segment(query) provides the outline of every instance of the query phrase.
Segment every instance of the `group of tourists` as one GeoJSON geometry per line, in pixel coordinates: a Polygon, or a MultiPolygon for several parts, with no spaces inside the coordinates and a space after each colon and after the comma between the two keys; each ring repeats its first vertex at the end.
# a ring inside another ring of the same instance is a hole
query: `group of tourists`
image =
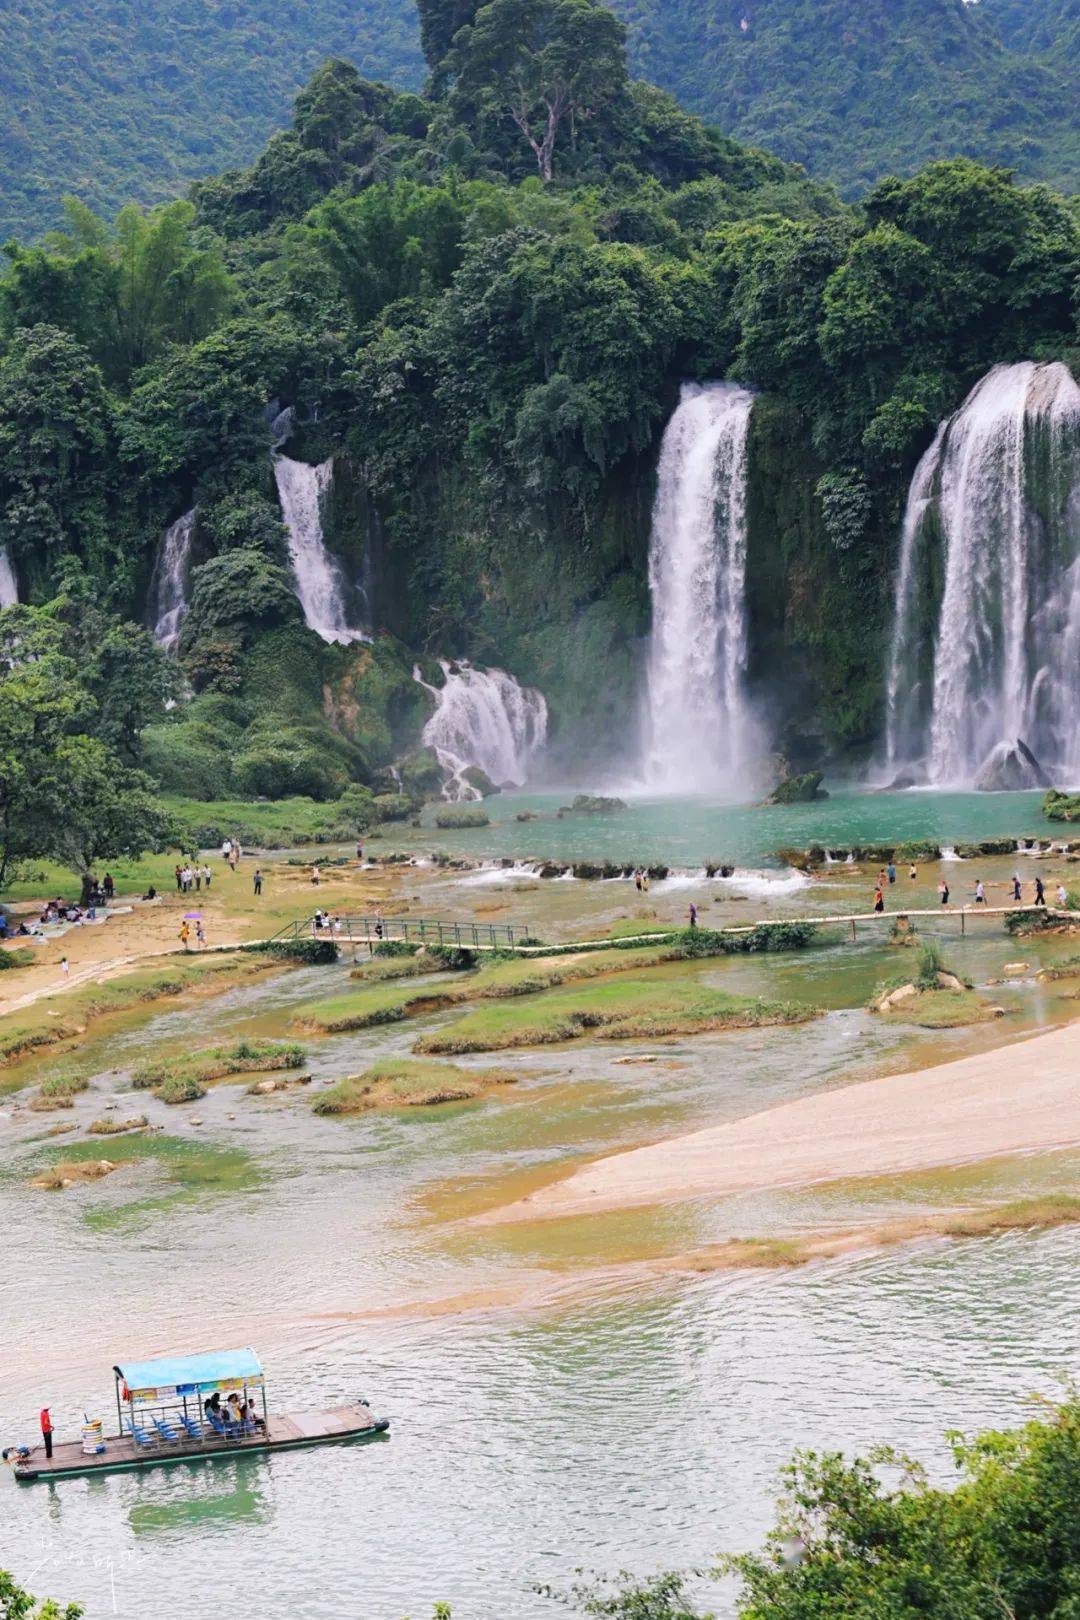
{"type": "MultiPolygon", "coordinates": [[[[886,885],[896,882],[895,867],[891,862],[888,867],[880,869],[875,887],[873,908],[876,913],[884,913],[886,885]]],[[[1030,903],[1036,907],[1046,907],[1047,903],[1043,878],[1037,875],[1033,882],[1033,897],[1030,903]]],[[[1019,874],[1014,873],[1011,882],[1011,900],[1014,905],[1024,904],[1023,885],[1019,874]]],[[[938,883],[939,904],[945,907],[950,905],[951,889],[947,878],[943,876],[938,883]]],[[[975,905],[987,905],[986,885],[981,878],[974,883],[973,897],[975,905]]],[[[1056,892],[1056,905],[1062,908],[1067,907],[1068,897],[1064,884],[1059,882],[1056,892]]],[[[917,876],[917,868],[913,864],[908,875],[914,880],[917,876]]]]}
{"type": "Polygon", "coordinates": [[[201,918],[189,919],[185,917],[182,922],[179,932],[180,941],[186,951],[191,949],[192,934],[191,921],[194,921],[194,931],[195,949],[201,949],[205,947],[206,941],[204,926],[201,918]]]}
{"type": "Polygon", "coordinates": [[[235,872],[237,864],[243,855],[243,849],[239,839],[226,837],[222,842],[221,851],[221,857],[229,866],[231,870],[235,872]]]}
{"type": "Polygon", "coordinates": [[[649,874],[646,869],[640,868],[635,870],[633,874],[636,888],[638,892],[646,894],[649,892],[649,874]]]}
{"type": "Polygon", "coordinates": [[[209,864],[203,864],[186,862],[182,865],[178,863],[174,869],[177,892],[187,894],[193,891],[199,892],[205,885],[205,890],[210,891],[212,879],[212,872],[209,864]]]}
{"type": "Polygon", "coordinates": [[[265,1421],[257,1414],[254,1403],[249,1397],[242,1401],[237,1392],[230,1393],[227,1402],[223,1403],[219,1392],[215,1392],[202,1403],[205,1419],[215,1431],[231,1434],[265,1430],[265,1421]]]}

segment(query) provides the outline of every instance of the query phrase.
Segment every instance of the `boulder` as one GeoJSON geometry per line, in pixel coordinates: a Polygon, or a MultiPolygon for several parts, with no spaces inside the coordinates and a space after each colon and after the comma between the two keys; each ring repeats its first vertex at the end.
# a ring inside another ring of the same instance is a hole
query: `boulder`
{"type": "Polygon", "coordinates": [[[947,971],[939,970],[936,975],[936,981],[938,988],[959,991],[965,990],[966,986],[955,974],[947,971]]]}
{"type": "Polygon", "coordinates": [[[973,786],[978,791],[1019,791],[1037,788],[1050,788],[1052,784],[1040,763],[1021,738],[1012,743],[1004,742],[998,744],[984,762],[977,774],[973,786]]]}
{"type": "Polygon", "coordinates": [[[828,793],[820,787],[824,774],[819,771],[813,771],[794,776],[789,776],[780,781],[765,802],[770,805],[782,805],[823,800],[828,798],[828,793]]]}

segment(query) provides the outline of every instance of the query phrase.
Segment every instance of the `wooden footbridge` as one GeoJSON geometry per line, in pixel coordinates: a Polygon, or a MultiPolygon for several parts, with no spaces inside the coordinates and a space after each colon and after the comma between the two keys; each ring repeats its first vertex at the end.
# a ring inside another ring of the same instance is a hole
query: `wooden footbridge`
{"type": "MultiPolygon", "coordinates": [[[[670,927],[634,935],[541,943],[533,939],[526,927],[515,924],[491,924],[416,917],[349,916],[323,913],[320,920],[313,916],[292,922],[272,937],[276,940],[303,938],[327,939],[373,952],[380,944],[397,943],[412,946],[456,947],[479,952],[511,951],[523,955],[537,955],[661,943],[683,929],[670,927]]],[[[1027,905],[993,907],[982,904],[823,915],[797,914],[701,930],[713,934],[744,936],[760,928],[797,924],[849,928],[854,941],[860,924],[893,925],[902,920],[933,919],[939,924],[959,921],[958,933],[966,935],[969,923],[986,918],[1004,918],[1036,912],[1080,927],[1080,913],[1056,907],[1027,905]]]]}

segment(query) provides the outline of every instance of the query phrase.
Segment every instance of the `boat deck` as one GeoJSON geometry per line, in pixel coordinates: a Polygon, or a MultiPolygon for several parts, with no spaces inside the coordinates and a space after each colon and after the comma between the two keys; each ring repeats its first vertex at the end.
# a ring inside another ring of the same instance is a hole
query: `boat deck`
{"type": "Polygon", "coordinates": [[[358,1404],[309,1413],[289,1413],[269,1417],[267,1431],[244,1436],[203,1438],[148,1446],[139,1445],[130,1435],[107,1437],[103,1454],[84,1455],[80,1441],[54,1444],[52,1459],[46,1459],[43,1446],[36,1446],[28,1459],[15,1465],[15,1477],[24,1482],[125,1471],[196,1459],[270,1452],[312,1445],[369,1438],[386,1431],[389,1424],[358,1404]]]}

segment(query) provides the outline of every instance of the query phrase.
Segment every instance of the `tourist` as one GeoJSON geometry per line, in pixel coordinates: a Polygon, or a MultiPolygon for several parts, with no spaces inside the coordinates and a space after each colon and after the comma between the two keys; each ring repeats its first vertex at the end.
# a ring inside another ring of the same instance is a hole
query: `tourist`
{"type": "Polygon", "coordinates": [[[200,918],[196,923],[196,927],[195,932],[197,948],[203,948],[205,945],[205,936],[203,924],[200,918]]]}
{"type": "Polygon", "coordinates": [[[887,867],[888,876],[888,881],[891,886],[896,883],[896,868],[894,863],[891,859],[887,867]]]}
{"type": "Polygon", "coordinates": [[[230,1423],[236,1426],[237,1431],[242,1432],[244,1419],[239,1395],[235,1391],[229,1395],[226,1414],[230,1423]]]}
{"type": "Polygon", "coordinates": [[[179,934],[179,938],[185,950],[189,950],[190,928],[189,924],[186,919],[182,922],[179,934]]]}
{"type": "Polygon", "coordinates": [[[914,862],[910,864],[909,873],[909,879],[913,882],[917,880],[917,867],[914,862]]]}
{"type": "Polygon", "coordinates": [[[1056,899],[1058,907],[1063,909],[1067,908],[1068,899],[1068,895],[1063,883],[1059,883],[1056,892],[1056,899]]]}
{"type": "Polygon", "coordinates": [[[103,890],[106,904],[110,904],[113,899],[115,889],[114,880],[110,872],[107,871],[104,876],[103,883],[103,890]]]}
{"type": "Polygon", "coordinates": [[[974,895],[976,904],[986,904],[986,898],[985,887],[982,880],[976,880],[974,895]]]}
{"type": "Polygon", "coordinates": [[[51,1459],[53,1454],[53,1427],[49,1407],[41,1409],[40,1418],[40,1425],[44,1443],[46,1460],[51,1459]]]}
{"type": "Polygon", "coordinates": [[[1022,892],[1021,881],[1018,874],[1014,873],[1012,880],[1012,899],[1014,903],[1020,903],[1022,898],[1022,892]]]}
{"type": "Polygon", "coordinates": [[[874,902],[873,909],[875,913],[883,913],[885,909],[884,901],[883,888],[880,881],[874,892],[874,902]]]}
{"type": "Polygon", "coordinates": [[[635,869],[634,877],[636,888],[639,893],[642,891],[643,875],[641,869],[635,869]]]}
{"type": "Polygon", "coordinates": [[[253,880],[253,886],[254,894],[256,897],[261,896],[263,880],[261,869],[256,869],[253,880]]]}
{"type": "Polygon", "coordinates": [[[145,901],[152,901],[157,899],[157,891],[155,886],[151,884],[142,898],[145,901]]]}
{"type": "Polygon", "coordinates": [[[940,902],[942,906],[948,906],[949,902],[950,892],[949,886],[944,878],[939,881],[938,887],[940,898],[940,902]]]}
{"type": "Polygon", "coordinates": [[[201,890],[202,884],[202,866],[196,865],[193,870],[193,875],[194,885],[197,892],[201,890]]]}
{"type": "Polygon", "coordinates": [[[182,891],[182,869],[179,863],[175,867],[175,876],[177,893],[182,891]]]}
{"type": "Polygon", "coordinates": [[[689,925],[692,930],[697,928],[697,909],[696,904],[691,903],[689,907],[689,925]]]}
{"type": "Polygon", "coordinates": [[[363,848],[362,841],[358,839],[356,845],[356,858],[358,863],[363,863],[363,848]]]}
{"type": "Polygon", "coordinates": [[[318,887],[320,883],[320,871],[318,865],[312,865],[311,872],[311,885],[318,887]]]}
{"type": "Polygon", "coordinates": [[[70,972],[69,961],[66,955],[63,955],[60,961],[60,967],[61,973],[64,978],[67,978],[70,972]]]}
{"type": "Polygon", "coordinates": [[[376,910],[374,922],[374,929],[376,937],[381,941],[384,936],[384,925],[380,913],[376,910]]]}
{"type": "Polygon", "coordinates": [[[642,875],[642,892],[647,895],[649,891],[649,876],[648,871],[643,870],[642,875]]]}
{"type": "Polygon", "coordinates": [[[227,837],[222,841],[221,852],[221,857],[224,861],[229,862],[232,854],[232,841],[227,837]]]}
{"type": "Polygon", "coordinates": [[[222,1417],[220,1393],[216,1391],[203,1402],[204,1415],[207,1421],[215,1428],[219,1425],[222,1417]]]}
{"type": "Polygon", "coordinates": [[[1046,906],[1044,886],[1042,878],[1038,875],[1035,880],[1035,900],[1034,902],[1036,906],[1046,906]]]}
{"type": "Polygon", "coordinates": [[[886,870],[883,866],[879,871],[876,882],[876,886],[882,890],[886,887],[888,879],[888,875],[886,870]]]}

